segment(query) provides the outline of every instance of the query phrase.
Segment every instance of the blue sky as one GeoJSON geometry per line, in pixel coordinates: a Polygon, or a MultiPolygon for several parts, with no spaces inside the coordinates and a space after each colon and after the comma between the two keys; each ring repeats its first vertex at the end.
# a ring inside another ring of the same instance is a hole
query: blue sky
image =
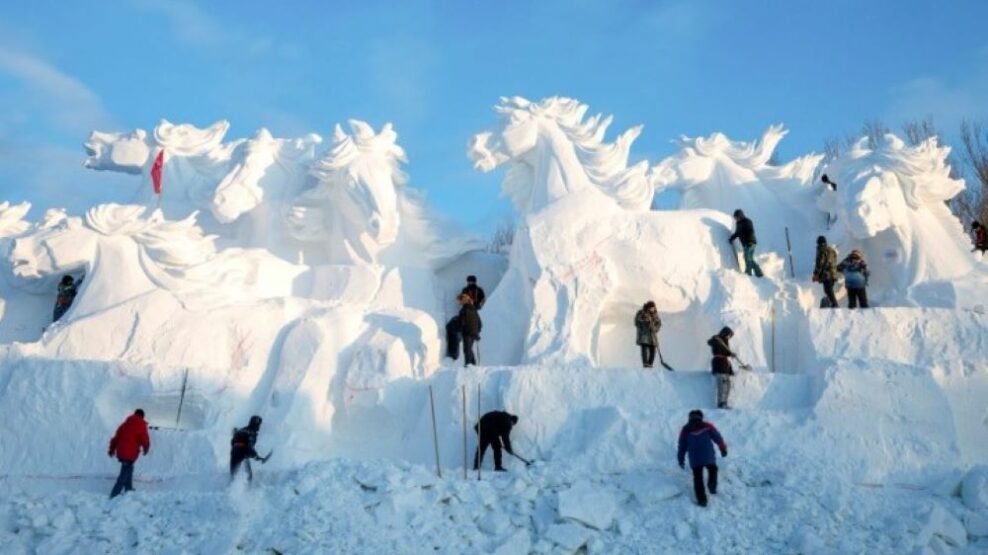
{"type": "Polygon", "coordinates": [[[354,117],[376,125],[393,121],[408,154],[411,185],[426,191],[431,206],[469,227],[486,230],[511,214],[510,204],[498,196],[499,174],[479,174],[464,155],[467,138],[495,122],[491,108],[499,96],[572,96],[590,104],[591,110],[615,115],[612,134],[638,123],[646,124],[632,156],[657,161],[674,151],[670,138],[723,131],[736,140],[756,138],[771,123],[783,122],[791,131],[780,147],[783,160],[820,149],[823,139],[858,129],[864,119],[881,118],[894,127],[904,119],[932,115],[951,140],[962,117],[988,118],[988,1],[805,2],[608,1],[446,2],[312,2],[107,0],[99,2],[3,1],[0,23],[0,199],[31,200],[38,206],[67,205],[75,211],[97,201],[126,199],[136,182],[130,177],[84,170],[82,143],[90,129],[114,130],[151,129],[160,118],[205,125],[221,118],[233,123],[228,138],[247,136],[263,125],[280,137],[314,131],[328,138],[335,123],[354,117]]]}

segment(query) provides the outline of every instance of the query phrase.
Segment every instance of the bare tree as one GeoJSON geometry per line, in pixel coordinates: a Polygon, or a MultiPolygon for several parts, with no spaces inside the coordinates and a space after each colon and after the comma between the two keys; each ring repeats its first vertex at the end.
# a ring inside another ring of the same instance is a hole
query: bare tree
{"type": "Polygon", "coordinates": [[[495,229],[489,242],[487,247],[487,251],[492,253],[507,254],[510,250],[513,243],[516,228],[515,223],[512,219],[508,218],[499,223],[495,229]]]}
{"type": "Polygon", "coordinates": [[[902,130],[908,144],[915,146],[920,144],[931,137],[938,137],[939,133],[934,123],[932,116],[927,116],[923,119],[909,120],[905,121],[902,125],[902,130]]]}
{"type": "Polygon", "coordinates": [[[958,196],[956,204],[956,212],[967,223],[976,220],[983,223],[988,221],[988,131],[983,122],[965,120],[961,124],[960,132],[963,158],[968,175],[968,187],[964,194],[958,196]]]}
{"type": "Polygon", "coordinates": [[[860,134],[863,136],[868,138],[868,146],[872,149],[876,148],[887,133],[888,134],[891,130],[879,119],[875,118],[870,120],[866,120],[862,126],[860,134]]]}

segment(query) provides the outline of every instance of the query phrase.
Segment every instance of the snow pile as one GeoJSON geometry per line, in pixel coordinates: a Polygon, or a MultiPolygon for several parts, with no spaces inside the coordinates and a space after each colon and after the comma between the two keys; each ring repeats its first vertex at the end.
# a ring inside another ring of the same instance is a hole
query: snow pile
{"type": "Polygon", "coordinates": [[[361,463],[341,460],[312,464],[296,471],[264,475],[250,491],[238,483],[228,488],[224,478],[188,478],[138,482],[138,491],[107,504],[101,481],[92,480],[14,484],[0,481],[0,539],[7,552],[100,552],[107,553],[195,551],[261,553],[326,552],[393,553],[592,553],[637,552],[690,553],[702,552],[903,553],[975,553],[983,551],[988,539],[978,526],[980,515],[966,508],[958,498],[939,493],[892,487],[849,486],[798,468],[755,469],[727,464],[721,491],[704,510],[691,501],[686,472],[651,469],[629,474],[591,476],[569,470],[564,465],[536,466],[522,473],[464,480],[460,475],[439,479],[423,467],[389,463],[361,463]]]}

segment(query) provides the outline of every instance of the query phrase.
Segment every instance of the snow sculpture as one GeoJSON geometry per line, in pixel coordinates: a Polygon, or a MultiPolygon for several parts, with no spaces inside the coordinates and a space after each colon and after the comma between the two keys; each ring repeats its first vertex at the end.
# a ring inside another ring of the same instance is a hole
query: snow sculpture
{"type": "Polygon", "coordinates": [[[5,238],[21,234],[30,227],[30,223],[24,220],[24,217],[31,208],[31,204],[26,202],[14,205],[9,202],[5,201],[0,204],[0,238],[5,238]]]}
{"type": "MultiPolygon", "coordinates": [[[[664,314],[692,312],[673,333],[696,334],[696,327],[717,329],[725,297],[709,295],[712,270],[726,265],[726,250],[711,240],[726,234],[731,222],[727,216],[711,211],[656,213],[647,211],[652,195],[645,163],[626,168],[628,149],[639,128],[627,132],[611,145],[603,143],[603,134],[610,119],[596,116],[581,124],[586,107],[574,100],[553,98],[534,103],[515,98],[501,100],[497,110],[507,119],[497,132],[480,133],[470,144],[468,154],[483,171],[504,164],[509,165],[502,189],[525,217],[516,231],[507,273],[485,307],[484,359],[486,364],[513,364],[540,361],[612,365],[633,363],[635,354],[630,319],[645,300],[654,299],[664,314]],[[707,297],[715,299],[706,307],[707,297]]],[[[700,363],[685,341],[682,356],[700,363]]]]}
{"type": "Polygon", "coordinates": [[[106,204],[89,209],[84,218],[68,217],[62,212],[49,212],[34,229],[16,239],[8,256],[15,276],[23,279],[34,280],[66,274],[86,274],[86,280],[71,312],[76,317],[96,312],[159,289],[170,291],[189,308],[201,309],[247,299],[291,295],[291,284],[302,270],[263,252],[232,249],[217,253],[212,236],[205,235],[195,222],[195,213],[182,221],[166,221],[159,210],[144,218],[145,206],[106,204]]]}
{"type": "Polygon", "coordinates": [[[390,124],[385,124],[378,133],[364,121],[349,120],[351,134],[336,125],[332,147],[322,158],[313,164],[310,173],[317,181],[316,185],[298,195],[287,216],[289,227],[295,239],[313,243],[325,250],[325,258],[332,264],[384,264],[388,266],[424,266],[432,268],[478,245],[474,241],[457,240],[454,235],[439,232],[440,222],[428,213],[421,200],[406,188],[407,178],[400,166],[407,161],[404,150],[397,144],[397,134],[390,124]]]}
{"type": "MultiPolygon", "coordinates": [[[[683,136],[677,141],[683,150],[661,161],[650,173],[657,190],[657,200],[673,191],[681,195],[670,204],[677,209],[714,209],[732,215],[735,209],[741,209],[755,222],[760,254],[772,251],[782,254],[786,253],[785,227],[789,230],[796,253],[812,252],[816,236],[825,233],[827,215],[814,206],[819,190],[813,186],[813,176],[823,156],[812,154],[799,158],[781,166],[774,166],[769,162],[778,144],[788,132],[781,126],[770,126],[758,142],[733,141],[721,133],[693,138],[683,136]]],[[[812,272],[813,258],[805,255],[795,257],[797,275],[807,276],[812,272]]]]}
{"type": "Polygon", "coordinates": [[[609,198],[628,211],[644,211],[650,205],[653,192],[646,177],[647,161],[627,167],[630,147],[641,131],[642,125],[627,130],[612,143],[605,143],[603,139],[612,119],[599,114],[585,119],[588,106],[569,98],[551,97],[535,104],[521,97],[501,98],[495,110],[503,120],[496,130],[477,134],[470,142],[468,153],[478,169],[488,172],[505,163],[510,162],[501,192],[510,198],[519,212],[524,214],[537,212],[559,199],[577,192],[599,192],[603,203],[609,198]]]}
{"type": "Polygon", "coordinates": [[[970,274],[978,268],[978,263],[970,253],[971,247],[958,220],[950,212],[945,202],[963,190],[964,181],[951,178],[947,157],[951,149],[939,146],[935,136],[916,146],[909,146],[896,136],[889,133],[875,148],[869,148],[867,138],[862,138],[846,154],[831,162],[825,170],[838,185],[834,204],[837,212],[836,226],[844,250],[861,249],[870,263],[872,273],[871,286],[885,295],[885,302],[901,302],[909,296],[909,288],[920,283],[954,280],[970,274]]]}
{"type": "MultiPolygon", "coordinates": [[[[93,132],[85,145],[89,156],[85,163],[88,168],[147,175],[155,157],[163,149],[165,154],[164,183],[161,206],[165,214],[183,218],[194,210],[208,210],[218,224],[226,224],[240,220],[232,229],[207,221],[203,222],[210,230],[246,246],[267,248],[291,261],[301,258],[299,248],[286,236],[283,215],[286,206],[306,184],[308,166],[315,157],[315,147],[322,139],[314,134],[292,139],[276,139],[265,129],[261,128],[253,139],[241,139],[228,143],[222,143],[230,124],[222,120],[203,130],[188,124],[176,125],[163,119],[150,138],[144,130],[139,129],[127,134],[93,132]]],[[[136,194],[136,200],[147,205],[156,204],[149,182],[145,178],[136,194]]]]}

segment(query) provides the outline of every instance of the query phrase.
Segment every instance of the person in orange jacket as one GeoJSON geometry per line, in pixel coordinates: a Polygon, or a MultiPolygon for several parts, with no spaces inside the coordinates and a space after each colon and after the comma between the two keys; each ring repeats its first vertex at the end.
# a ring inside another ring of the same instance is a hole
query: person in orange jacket
{"type": "Polygon", "coordinates": [[[109,444],[108,455],[117,457],[121,464],[120,472],[109,498],[115,497],[124,491],[133,491],[132,481],[134,465],[142,449],[144,456],[148,454],[150,447],[150,442],[147,424],[144,418],[145,412],[141,409],[136,409],[118,428],[109,444]]]}

